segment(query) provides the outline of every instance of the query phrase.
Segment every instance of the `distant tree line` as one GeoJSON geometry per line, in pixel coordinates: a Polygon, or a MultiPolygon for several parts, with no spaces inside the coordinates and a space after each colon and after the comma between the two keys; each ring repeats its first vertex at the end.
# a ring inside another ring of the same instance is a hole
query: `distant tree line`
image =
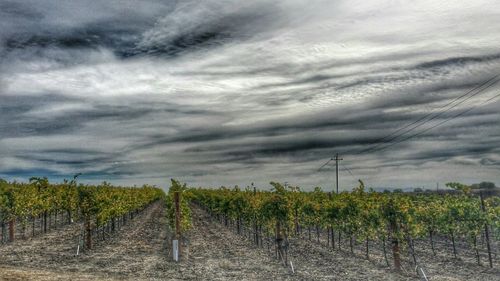
{"type": "Polygon", "coordinates": [[[471,185],[471,189],[492,189],[496,188],[496,187],[495,183],[491,182],[482,182],[480,183],[471,185]]]}
{"type": "MultiPolygon", "coordinates": [[[[463,183],[454,182],[446,183],[446,186],[454,190],[461,191],[467,193],[473,190],[483,189],[487,190],[491,190],[497,188],[497,187],[494,182],[490,182],[482,181],[484,182],[476,183],[471,185],[461,184],[463,183]]],[[[385,189],[384,188],[383,193],[402,193],[405,191],[404,190],[400,188],[395,188],[397,189],[388,190],[390,189],[385,189]]],[[[413,189],[413,192],[417,193],[426,192],[432,192],[432,190],[419,187],[413,189]]]]}

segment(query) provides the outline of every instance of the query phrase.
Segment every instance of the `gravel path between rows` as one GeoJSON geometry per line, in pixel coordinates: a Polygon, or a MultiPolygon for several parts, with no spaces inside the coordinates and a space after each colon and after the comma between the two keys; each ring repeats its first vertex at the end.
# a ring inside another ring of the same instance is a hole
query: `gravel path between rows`
{"type": "Polygon", "coordinates": [[[162,262],[162,252],[165,253],[165,224],[161,225],[155,222],[161,222],[164,217],[162,204],[156,203],[139,215],[130,223],[126,225],[113,236],[105,241],[97,241],[93,250],[76,256],[77,236],[82,226],[79,222],[28,240],[20,240],[0,247],[0,280],[122,280],[126,279],[135,280],[147,278],[147,273],[154,270],[147,270],[157,262],[162,262]]]}

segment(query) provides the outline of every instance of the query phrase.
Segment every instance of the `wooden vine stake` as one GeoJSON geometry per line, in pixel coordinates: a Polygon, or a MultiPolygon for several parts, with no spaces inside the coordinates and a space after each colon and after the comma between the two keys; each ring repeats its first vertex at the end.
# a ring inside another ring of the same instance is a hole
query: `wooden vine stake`
{"type": "Polygon", "coordinates": [[[9,241],[12,242],[14,241],[15,237],[15,220],[13,217],[9,222],[9,241]]]}
{"type": "MultiPolygon", "coordinates": [[[[254,217],[254,237],[255,243],[258,247],[259,243],[259,230],[257,222],[257,218],[255,214],[254,217]]],[[[255,197],[257,193],[256,187],[254,185],[253,190],[253,191],[254,197],[255,197]]]]}
{"type": "Polygon", "coordinates": [[[385,208],[385,214],[388,219],[390,238],[392,241],[392,248],[395,270],[400,271],[401,269],[401,260],[400,253],[399,236],[398,238],[399,230],[396,209],[392,200],[390,200],[385,208]]]}
{"type": "MultiPolygon", "coordinates": [[[[493,267],[490,242],[489,235],[488,223],[486,222],[484,226],[485,230],[486,241],[488,254],[490,268],[494,268],[493,267]]],[[[486,209],[484,204],[484,200],[482,192],[480,192],[480,194],[481,208],[484,213],[486,213],[486,209]]]]}
{"type": "Polygon", "coordinates": [[[180,259],[181,248],[181,244],[180,242],[182,237],[181,234],[180,222],[181,220],[180,199],[180,195],[178,191],[174,193],[175,216],[175,239],[173,242],[173,258],[177,263],[180,259]]]}
{"type": "Polygon", "coordinates": [[[278,259],[282,260],[282,261],[286,267],[287,260],[283,250],[283,236],[281,224],[280,220],[277,220],[276,225],[276,247],[277,255],[278,259]]]}
{"type": "Polygon", "coordinates": [[[396,270],[399,271],[401,270],[401,263],[400,254],[399,241],[396,235],[396,226],[395,222],[394,224],[391,223],[392,243],[392,248],[394,261],[394,265],[396,270]]]}
{"type": "Polygon", "coordinates": [[[85,220],[85,225],[86,243],[86,247],[88,250],[92,249],[92,233],[91,222],[90,217],[86,217],[85,220]]]}

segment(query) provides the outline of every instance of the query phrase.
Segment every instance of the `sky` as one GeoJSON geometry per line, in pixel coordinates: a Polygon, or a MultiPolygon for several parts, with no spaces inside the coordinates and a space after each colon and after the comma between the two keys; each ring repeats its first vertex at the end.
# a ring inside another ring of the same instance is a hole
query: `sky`
{"type": "Polygon", "coordinates": [[[494,77],[500,73],[500,4],[495,0],[459,1],[338,0],[278,1],[185,0],[181,1],[77,0],[0,0],[0,178],[25,181],[32,176],[46,176],[56,182],[81,172],[80,181],[86,183],[105,181],[123,185],[146,184],[168,186],[171,177],[195,186],[268,186],[271,180],[309,189],[317,185],[328,191],[335,187],[335,161],[317,170],[338,152],[341,158],[339,170],[340,190],[351,190],[360,178],[369,187],[435,187],[451,181],[470,183],[488,180],[500,185],[500,87],[494,77]]]}

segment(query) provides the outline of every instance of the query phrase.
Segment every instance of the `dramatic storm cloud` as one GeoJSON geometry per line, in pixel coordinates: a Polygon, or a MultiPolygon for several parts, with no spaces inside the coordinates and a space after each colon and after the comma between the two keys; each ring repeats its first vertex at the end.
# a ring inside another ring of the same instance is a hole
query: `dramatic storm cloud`
{"type": "Polygon", "coordinates": [[[370,187],[434,186],[436,182],[461,181],[469,183],[486,180],[500,184],[500,96],[500,84],[484,85],[484,91],[461,95],[500,73],[500,4],[494,0],[466,1],[263,1],[202,0],[198,1],[70,1],[0,0],[0,178],[25,180],[32,176],[48,176],[55,181],[81,171],[83,181],[107,181],[129,184],[151,183],[166,186],[171,176],[195,185],[211,186],[256,184],[267,188],[269,181],[279,181],[310,188],[318,185],[329,191],[333,186],[335,172],[331,163],[318,172],[319,167],[337,152],[341,154],[340,189],[351,189],[361,178],[370,187]],[[405,126],[415,127],[419,119],[427,122],[404,135],[384,137],[405,126]]]}

